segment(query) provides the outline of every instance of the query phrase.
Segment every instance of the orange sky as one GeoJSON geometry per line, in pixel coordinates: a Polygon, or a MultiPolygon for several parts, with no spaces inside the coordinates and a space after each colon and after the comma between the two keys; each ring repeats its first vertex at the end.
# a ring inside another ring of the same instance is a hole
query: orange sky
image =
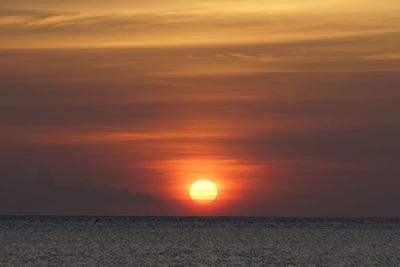
{"type": "MultiPolygon", "coordinates": [[[[366,4],[365,0],[326,0],[322,2],[317,0],[301,1],[286,0],[277,2],[261,0],[243,1],[184,1],[176,0],[158,1],[87,1],[19,1],[1,1],[2,11],[0,25],[7,38],[0,43],[0,48],[17,49],[41,48],[54,49],[60,48],[125,47],[157,47],[186,46],[263,44],[276,43],[288,43],[309,40],[334,39],[346,37],[380,35],[390,33],[394,34],[399,32],[399,2],[394,0],[370,1],[366,4]]],[[[257,58],[269,59],[268,54],[257,58]]]]}
{"type": "Polygon", "coordinates": [[[396,0],[375,1],[359,0],[208,1],[152,0],[82,1],[20,0],[10,1],[0,0],[0,146],[0,179],[4,185],[2,194],[9,196],[10,201],[0,205],[0,213],[71,214],[319,216],[400,216],[397,207],[400,170],[398,166],[400,143],[399,96],[400,78],[400,2],[396,0]],[[218,184],[221,196],[211,205],[201,208],[188,199],[188,186],[198,178],[209,178],[218,184]],[[89,204],[70,202],[73,195],[89,204]],[[48,207],[46,200],[56,204],[48,207]]]}

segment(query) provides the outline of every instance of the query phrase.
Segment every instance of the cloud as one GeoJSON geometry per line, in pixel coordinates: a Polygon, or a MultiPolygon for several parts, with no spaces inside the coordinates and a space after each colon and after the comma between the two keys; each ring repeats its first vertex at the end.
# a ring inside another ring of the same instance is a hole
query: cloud
{"type": "Polygon", "coordinates": [[[383,53],[381,54],[377,54],[365,55],[361,57],[368,60],[400,60],[400,53],[383,53]]]}
{"type": "MultiPolygon", "coordinates": [[[[220,55],[223,56],[225,56],[232,57],[237,59],[254,61],[267,62],[275,61],[278,60],[282,60],[282,58],[278,58],[271,55],[267,55],[263,54],[259,55],[252,55],[241,53],[235,53],[229,52],[224,55],[220,55]]],[[[293,58],[292,59],[293,61],[293,58]]]]}
{"type": "Polygon", "coordinates": [[[261,0],[245,1],[121,0],[116,2],[102,1],[0,0],[0,36],[0,81],[0,150],[1,192],[10,201],[0,204],[0,211],[24,213],[133,214],[189,213],[168,197],[186,193],[185,183],[200,173],[224,178],[228,185],[241,185],[227,189],[234,197],[250,199],[225,210],[226,214],[291,215],[351,214],[350,207],[360,210],[360,215],[395,214],[391,200],[398,203],[392,188],[398,188],[399,112],[398,90],[400,83],[398,54],[399,34],[399,1],[365,4],[367,0],[283,1],[261,0]],[[50,166],[57,174],[57,180],[44,173],[34,178],[31,173],[41,166],[50,166]],[[376,203],[367,198],[374,195],[376,203]]]}
{"type": "Polygon", "coordinates": [[[387,33],[395,33],[399,31],[398,21],[388,8],[381,11],[387,16],[379,16],[369,8],[359,13],[360,3],[349,3],[350,11],[343,14],[341,7],[333,2],[326,2],[326,7],[319,5],[314,1],[308,1],[300,4],[289,1],[283,4],[272,3],[266,4],[259,1],[235,5],[223,3],[186,4],[176,0],[164,8],[156,8],[160,5],[142,7],[141,3],[131,4],[123,1],[120,6],[107,8],[93,5],[87,2],[82,5],[75,3],[64,4],[70,7],[63,9],[59,6],[51,8],[32,8],[31,14],[28,7],[23,9],[17,5],[0,9],[0,33],[8,36],[7,42],[0,43],[0,49],[53,48],[118,47],[146,47],[222,45],[286,43],[308,40],[321,40],[360,36],[371,36],[387,33]],[[371,20],[379,20],[381,24],[371,23],[371,20]],[[325,15],[327,8],[331,6],[330,13],[325,15]]]}
{"type": "Polygon", "coordinates": [[[31,17],[27,16],[4,16],[0,17],[0,26],[4,26],[17,25],[23,24],[29,22],[31,19],[31,17]]]}
{"type": "Polygon", "coordinates": [[[164,213],[163,209],[170,211],[174,209],[174,202],[151,196],[113,188],[105,185],[100,186],[89,184],[70,184],[60,183],[48,170],[42,170],[37,173],[33,179],[4,177],[4,172],[2,178],[0,192],[0,214],[14,214],[71,215],[132,215],[155,214],[164,213]]]}

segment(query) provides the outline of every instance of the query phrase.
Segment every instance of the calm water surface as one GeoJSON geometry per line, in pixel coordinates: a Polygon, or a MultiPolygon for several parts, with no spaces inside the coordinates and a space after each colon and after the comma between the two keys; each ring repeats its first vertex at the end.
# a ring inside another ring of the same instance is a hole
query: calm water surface
{"type": "Polygon", "coordinates": [[[0,216],[0,266],[83,266],[142,265],[151,266],[170,265],[191,266],[234,265],[279,266],[285,265],[300,266],[400,266],[400,219],[361,219],[285,218],[232,218],[210,217],[90,217],[0,216]]]}

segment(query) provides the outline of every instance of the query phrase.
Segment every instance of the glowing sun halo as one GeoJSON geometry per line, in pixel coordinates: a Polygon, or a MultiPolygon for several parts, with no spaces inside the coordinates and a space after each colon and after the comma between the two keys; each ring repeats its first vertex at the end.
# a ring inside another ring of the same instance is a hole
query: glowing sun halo
{"type": "Polygon", "coordinates": [[[198,180],[191,185],[189,192],[189,194],[192,200],[199,204],[207,204],[215,200],[218,194],[218,190],[216,186],[213,182],[206,180],[198,180]]]}

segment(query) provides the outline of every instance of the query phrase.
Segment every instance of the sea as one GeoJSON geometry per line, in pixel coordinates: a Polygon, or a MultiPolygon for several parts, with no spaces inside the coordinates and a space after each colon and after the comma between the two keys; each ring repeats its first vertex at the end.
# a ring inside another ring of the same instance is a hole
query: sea
{"type": "Polygon", "coordinates": [[[400,218],[387,219],[379,218],[262,218],[240,217],[125,217],[41,216],[0,216],[0,266],[116,266],[120,265],[133,266],[400,266],[400,218]]]}

